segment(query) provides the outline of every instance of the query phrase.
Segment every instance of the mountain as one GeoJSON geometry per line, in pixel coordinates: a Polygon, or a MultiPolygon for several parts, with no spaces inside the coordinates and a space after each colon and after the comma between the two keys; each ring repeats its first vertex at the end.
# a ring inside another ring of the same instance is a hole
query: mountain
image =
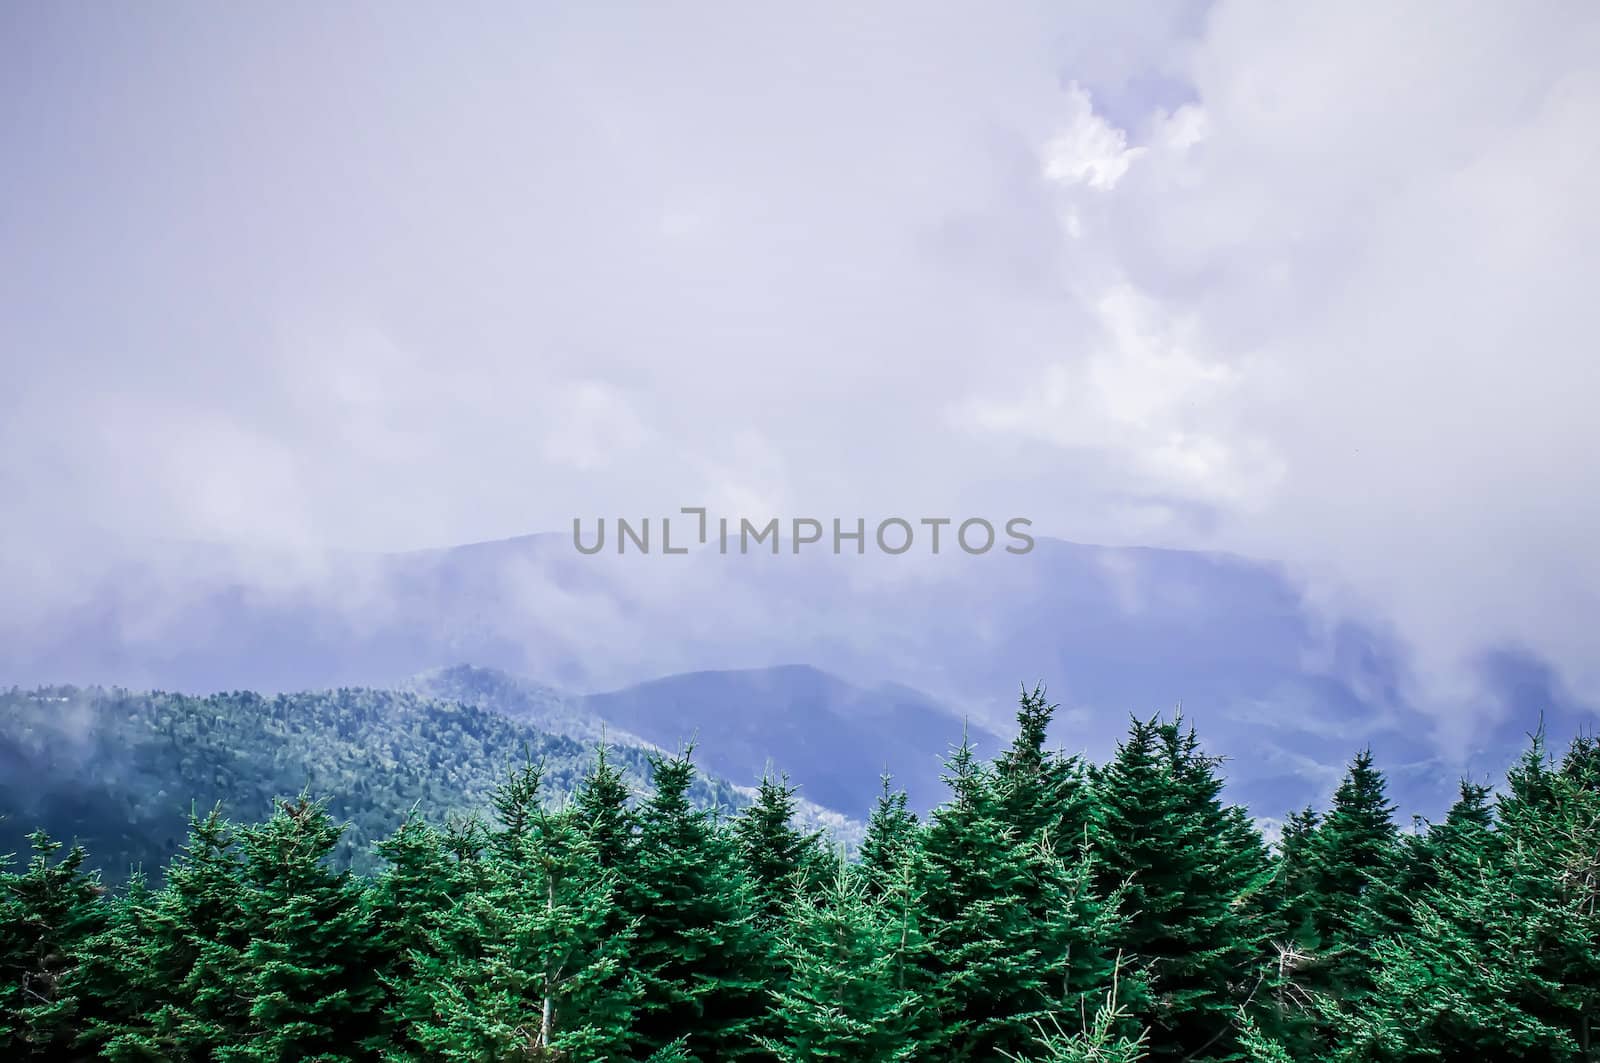
{"type": "MultiPolygon", "coordinates": [[[[675,752],[693,743],[695,761],[712,774],[735,780],[757,780],[769,772],[788,774],[799,790],[802,811],[812,819],[825,822],[827,809],[864,821],[880,790],[879,779],[889,768],[916,808],[929,808],[944,795],[939,773],[946,753],[961,738],[962,721],[918,692],[887,685],[868,691],[804,666],[674,676],[598,695],[577,695],[497,670],[464,665],[432,670],[404,681],[402,687],[427,697],[475,706],[592,746],[598,741],[675,752]]],[[[983,729],[972,729],[973,742],[992,752],[999,740],[983,729]]]]}
{"type": "MultiPolygon", "coordinates": [[[[240,691],[204,697],[98,688],[52,687],[0,692],[0,854],[27,850],[25,832],[39,825],[61,838],[82,840],[110,878],[121,878],[131,867],[162,867],[183,840],[189,812],[221,802],[230,815],[245,821],[267,815],[274,798],[307,793],[329,799],[333,816],[350,824],[337,856],[359,868],[372,864],[371,844],[390,833],[418,803],[437,814],[484,811],[493,788],[525,756],[542,765],[551,795],[569,794],[593,764],[595,745],[514,722],[492,711],[404,692],[352,689],[270,696],[240,691]]],[[[690,794],[697,805],[734,810],[748,805],[750,789],[704,773],[690,794]]],[[[614,742],[609,755],[642,793],[648,789],[650,748],[614,742]]],[[[851,840],[855,826],[809,805],[801,819],[833,827],[842,839],[851,840]]]]}
{"type": "MultiPolygon", "coordinates": [[[[906,792],[913,807],[926,811],[947,795],[939,777],[945,757],[962,736],[962,722],[947,710],[913,690],[886,683],[866,690],[810,666],[794,665],[760,669],[694,672],[664,678],[581,699],[594,715],[660,744],[690,736],[710,770],[736,779],[760,774],[768,765],[804,783],[804,793],[824,805],[865,817],[880,789],[878,779],[886,770],[906,792]]],[[[984,728],[968,725],[969,738],[986,756],[998,751],[1000,739],[984,728]]]]}
{"type": "MultiPolygon", "coordinates": [[[[720,554],[711,547],[684,555],[580,555],[567,535],[540,536],[393,555],[259,556],[179,547],[106,566],[89,556],[49,602],[9,602],[0,612],[0,683],[94,682],[144,688],[297,690],[343,686],[391,687],[417,672],[468,663],[532,677],[561,691],[601,697],[668,677],[808,666],[870,693],[894,683],[1002,735],[1007,733],[1018,686],[1043,681],[1062,709],[1052,738],[1066,748],[1104,757],[1129,718],[1183,707],[1216,749],[1231,756],[1229,793],[1266,817],[1328,797],[1348,756],[1369,743],[1385,750],[1396,797],[1412,808],[1441,812],[1462,772],[1480,776],[1500,769],[1543,713],[1556,729],[1576,728],[1588,715],[1538,661],[1508,653],[1485,658],[1484,682],[1505,708],[1442,735],[1443,718],[1410,703],[1404,646],[1379,628],[1326,622],[1283,568],[1217,553],[1083,545],[1042,538],[1028,555],[720,554]]],[[[721,701],[724,712],[690,716],[645,735],[672,747],[691,732],[740,734],[733,701],[721,701]]],[[[604,703],[623,730],[651,723],[650,697],[681,697],[669,686],[636,700],[618,696],[604,703]]],[[[807,671],[778,672],[801,686],[773,700],[805,713],[807,671]]],[[[900,760],[893,747],[844,750],[850,731],[831,748],[881,764],[900,760]]],[[[722,697],[716,680],[694,679],[708,698],[722,697]]],[[[740,767],[764,750],[746,748],[740,767]]],[[[808,740],[833,741],[820,727],[808,740]]]]}

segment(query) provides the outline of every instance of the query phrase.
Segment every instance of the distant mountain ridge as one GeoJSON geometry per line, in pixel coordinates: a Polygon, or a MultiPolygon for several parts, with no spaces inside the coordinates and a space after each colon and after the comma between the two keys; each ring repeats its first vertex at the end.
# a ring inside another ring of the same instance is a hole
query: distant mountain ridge
{"type": "MultiPolygon", "coordinates": [[[[1431,733],[1438,721],[1407,703],[1406,654],[1386,633],[1349,623],[1329,626],[1279,567],[1236,557],[1162,549],[1098,547],[1040,537],[1029,555],[867,557],[819,555],[581,555],[558,533],[397,555],[329,555],[303,565],[218,551],[196,551],[123,564],[22,623],[0,630],[0,683],[95,682],[141,688],[299,690],[347,686],[393,687],[407,676],[468,661],[602,701],[614,725],[669,746],[721,722],[692,716],[653,732],[646,707],[694,686],[721,697],[713,679],[686,680],[626,698],[620,692],[669,677],[807,666],[865,691],[897,683],[982,728],[1008,735],[1017,688],[1042,681],[1061,707],[1052,739],[1066,748],[1105,756],[1132,716],[1168,712],[1180,704],[1216,748],[1231,754],[1230,795],[1266,816],[1328,797],[1350,752],[1369,743],[1384,750],[1396,796],[1410,807],[1442,812],[1460,776],[1498,773],[1542,713],[1556,729],[1573,730],[1592,717],[1538,661],[1508,653],[1485,658],[1484,686],[1505,708],[1469,730],[1465,752],[1445,759],[1431,733]]],[[[792,705],[801,706],[809,679],[797,670],[792,705]]],[[[814,735],[795,734],[796,750],[811,758],[814,735]]]]}
{"type": "Polygon", "coordinates": [[[757,779],[770,772],[788,774],[809,801],[863,820],[879,791],[878,778],[889,772],[915,808],[929,809],[944,796],[940,775],[945,755],[965,734],[986,755],[997,751],[1001,740],[987,729],[969,724],[921,693],[889,684],[866,690],[808,666],[792,665],[763,669],[708,671],[671,676],[600,694],[574,695],[493,669],[459,666],[432,671],[405,681],[404,687],[429,696],[486,708],[550,732],[592,742],[602,738],[674,751],[693,743],[696,760],[714,774],[734,780],[757,779]]]}

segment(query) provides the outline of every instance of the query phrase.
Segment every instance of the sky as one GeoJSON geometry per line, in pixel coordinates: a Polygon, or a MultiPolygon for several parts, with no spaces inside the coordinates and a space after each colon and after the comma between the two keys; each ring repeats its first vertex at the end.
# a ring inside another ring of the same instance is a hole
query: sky
{"type": "Polygon", "coordinates": [[[79,571],[85,543],[190,540],[292,551],[414,549],[568,528],[573,518],[670,513],[685,505],[750,516],[1029,516],[1038,532],[1086,542],[1223,550],[1284,562],[1328,616],[1358,615],[1391,628],[1410,650],[1423,700],[1461,705],[1476,697],[1470,663],[1489,647],[1517,647],[1548,661],[1580,696],[1600,700],[1600,581],[1595,269],[1600,266],[1600,8],[1588,3],[794,4],[44,4],[0,7],[0,574],[13,618],[79,571]]]}

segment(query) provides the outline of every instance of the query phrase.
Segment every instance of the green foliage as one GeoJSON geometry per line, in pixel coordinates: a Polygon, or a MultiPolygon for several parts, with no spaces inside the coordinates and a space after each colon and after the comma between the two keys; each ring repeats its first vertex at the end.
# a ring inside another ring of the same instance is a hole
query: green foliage
{"type": "Polygon", "coordinates": [[[249,999],[249,1036],[218,1051],[218,1059],[243,1063],[316,1059],[328,1061],[367,1058],[380,1033],[381,986],[374,960],[375,937],[361,882],[348,871],[334,869],[332,858],[343,833],[323,804],[303,799],[281,803],[268,822],[244,829],[241,840],[244,856],[240,913],[250,938],[242,957],[243,983],[234,987],[249,999]]]}
{"type": "Polygon", "coordinates": [[[1316,872],[1314,919],[1321,950],[1314,984],[1348,997],[1368,989],[1370,967],[1365,958],[1374,944],[1394,928],[1402,902],[1395,887],[1401,869],[1402,855],[1393,807],[1386,797],[1386,781],[1374,766],[1371,750],[1364,750],[1356,756],[1333,798],[1333,805],[1316,832],[1313,847],[1316,872]]]}
{"type": "Polygon", "coordinates": [[[1095,835],[1098,879],[1103,890],[1122,889],[1126,927],[1118,939],[1131,963],[1148,981],[1150,1000],[1134,1006],[1150,1027],[1149,1054],[1153,1060],[1230,1060],[1240,1058],[1235,1018],[1240,1007],[1254,1004],[1269,973],[1264,946],[1270,932],[1268,886],[1273,872],[1258,833],[1240,810],[1222,804],[1215,760],[1201,753],[1194,730],[1158,720],[1135,721],[1110,764],[1096,775],[1101,820],[1095,835]]]}
{"type": "MultiPolygon", "coordinates": [[[[1114,952],[1112,938],[1122,927],[1116,913],[1092,888],[1088,850],[1058,854],[1046,825],[1050,817],[1036,814],[1047,790],[1047,773],[1018,767],[1018,757],[991,768],[980,763],[964,741],[946,765],[952,799],[936,811],[922,837],[921,888],[925,904],[932,1039],[945,1047],[946,1058],[983,1060],[1023,1049],[1031,1040],[1037,1023],[1055,1012],[1075,1010],[1086,998],[1098,998],[1110,983],[1114,952]]],[[[1042,729],[1024,730],[1019,746],[1042,741],[1042,729]]],[[[1025,697],[1023,720],[1037,707],[1025,697]]]]}
{"type": "MultiPolygon", "coordinates": [[[[332,858],[363,873],[376,870],[375,844],[398,828],[413,807],[437,816],[484,812],[508,765],[530,759],[542,765],[547,793],[572,793],[591,767],[593,745],[519,724],[488,710],[391,691],[350,689],[273,696],[238,691],[199,698],[176,694],[62,687],[34,691],[0,690],[0,743],[23,769],[0,775],[0,853],[26,844],[24,837],[7,833],[13,824],[39,824],[57,836],[82,838],[109,882],[119,882],[139,866],[156,876],[181,846],[189,808],[224,803],[236,815],[249,818],[269,815],[277,799],[310,791],[327,796],[329,814],[347,826],[332,858]]],[[[652,750],[638,745],[612,745],[609,760],[634,791],[648,790],[652,750]]],[[[739,809],[750,803],[746,794],[724,780],[697,776],[688,795],[697,807],[739,809]]]]}
{"type": "MultiPolygon", "coordinates": [[[[1328,809],[1291,814],[1272,854],[1243,810],[1223,801],[1218,765],[1182,721],[1136,720],[1109,764],[1093,767],[1047,748],[1053,709],[1038,689],[1022,692],[1016,741],[987,764],[964,742],[947,761],[948,800],[921,823],[886,780],[855,864],[833,855],[798,821],[793,787],[769,777],[731,818],[684,754],[634,766],[629,750],[581,751],[452,706],[345,691],[306,700],[109,695],[72,724],[90,748],[127,741],[138,755],[85,763],[110,765],[74,807],[124,855],[139,849],[168,786],[227,779],[248,811],[295,775],[343,780],[346,811],[306,798],[274,802],[258,822],[194,814],[168,862],[108,893],[83,852],[35,831],[25,864],[0,873],[0,1055],[7,1059],[239,1063],[310,1061],[505,1063],[708,1063],[713,1060],[1130,1063],[1139,1060],[1352,1063],[1476,1060],[1600,1060],[1600,744],[1581,736],[1557,763],[1538,737],[1499,792],[1468,782],[1444,820],[1401,836],[1371,752],[1358,754],[1328,809]],[[423,752],[428,737],[483,751],[500,775],[423,752]],[[128,830],[104,832],[111,807],[128,812],[128,830]],[[128,764],[172,767],[162,786],[128,764]],[[108,706],[125,708],[133,722],[111,724],[108,706]]],[[[6,722],[23,747],[56,748],[33,731],[44,718],[13,691],[6,722]]],[[[44,782],[42,806],[64,816],[67,785],[44,782]]]]}
{"type": "Polygon", "coordinates": [[[741,812],[733,825],[733,834],[744,866],[748,873],[756,907],[765,921],[775,921],[788,909],[807,885],[807,878],[817,873],[826,860],[821,844],[821,832],[802,832],[794,825],[795,789],[786,778],[773,780],[770,776],[762,779],[754,802],[741,812]]]}
{"type": "Polygon", "coordinates": [[[687,796],[695,773],[687,754],[655,761],[656,794],[640,809],[638,837],[631,866],[623,873],[622,906],[636,920],[630,962],[643,981],[644,995],[635,1027],[639,1049],[656,1053],[682,1038],[692,1059],[734,1059],[754,1052],[755,1026],[765,1011],[764,984],[770,969],[770,946],[758,928],[756,899],[730,831],[714,822],[710,813],[693,807],[687,796]]]}
{"type": "Polygon", "coordinates": [[[100,898],[103,890],[95,874],[84,872],[85,851],[76,847],[57,860],[55,856],[63,846],[41,830],[30,835],[32,854],[22,874],[5,873],[0,879],[0,1044],[7,1059],[56,1059],[74,1039],[72,1026],[73,996],[64,989],[109,918],[100,898]]]}
{"type": "Polygon", "coordinates": [[[1036,1046],[1028,1057],[1007,1054],[1014,1063],[1138,1063],[1148,1058],[1145,1049],[1147,1031],[1131,1037],[1122,1031],[1128,1027],[1129,1012],[1118,1002],[1118,986],[1114,984],[1105,999],[1080,1031],[1068,1035],[1057,1018],[1052,1017],[1048,1025],[1041,1024],[1036,1046]]]}
{"type": "Polygon", "coordinates": [[[870,885],[881,892],[898,878],[917,849],[918,837],[918,817],[909,810],[906,792],[891,790],[891,777],[886,774],[882,778],[882,791],[869,818],[859,853],[861,866],[867,872],[870,885]]]}
{"type": "MultiPolygon", "coordinates": [[[[405,1013],[407,1040],[418,1047],[417,1059],[458,1061],[593,1059],[614,1058],[626,1048],[639,986],[626,967],[630,935],[612,931],[616,903],[614,875],[602,869],[574,814],[547,810],[541,802],[539,771],[530,766],[512,774],[495,797],[500,823],[470,880],[439,872],[438,881],[466,884],[445,907],[430,897],[423,900],[431,914],[421,945],[411,951],[412,983],[425,1004],[405,1013]]],[[[438,869],[437,854],[428,852],[427,864],[438,869]]]]}
{"type": "Polygon", "coordinates": [[[822,892],[797,896],[780,948],[784,968],[791,975],[772,995],[770,1034],[762,1042],[782,1062],[834,1061],[838,1063],[897,1063],[917,1059],[914,1032],[919,998],[904,979],[906,960],[919,949],[906,897],[892,894],[890,904],[872,895],[863,876],[841,864],[822,892]]]}

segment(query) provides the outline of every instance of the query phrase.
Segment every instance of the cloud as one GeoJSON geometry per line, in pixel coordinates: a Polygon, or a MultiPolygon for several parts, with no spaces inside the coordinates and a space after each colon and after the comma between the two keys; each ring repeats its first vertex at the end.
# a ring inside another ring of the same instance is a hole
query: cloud
{"type": "Polygon", "coordinates": [[[1296,8],[1224,0],[1150,8],[1040,2],[981,12],[901,3],[807,15],[741,6],[686,11],[498,8],[488,18],[442,22],[426,11],[370,6],[194,16],[174,10],[92,19],[66,8],[13,17],[0,54],[0,133],[14,149],[0,173],[1,492],[15,515],[0,532],[15,616],[69,587],[80,542],[200,538],[290,550],[407,548],[566,528],[574,515],[669,512],[707,500],[827,515],[1028,510],[1040,531],[1086,540],[1229,549],[1288,562],[1329,611],[1386,619],[1413,649],[1413,694],[1449,732],[1491,717],[1473,663],[1485,649],[1511,644],[1551,660],[1575,690],[1600,698],[1589,632],[1600,617],[1599,507],[1586,457],[1600,448],[1590,389],[1600,110],[1600,17],[1584,4],[1296,8]]]}
{"type": "Polygon", "coordinates": [[[1068,86],[1067,95],[1069,113],[1062,130],[1048,141],[1044,149],[1043,169],[1046,179],[1066,185],[1084,185],[1091,189],[1109,190],[1114,188],[1144,149],[1128,147],[1126,133],[1095,113],[1089,94],[1075,82],[1068,86]]]}

